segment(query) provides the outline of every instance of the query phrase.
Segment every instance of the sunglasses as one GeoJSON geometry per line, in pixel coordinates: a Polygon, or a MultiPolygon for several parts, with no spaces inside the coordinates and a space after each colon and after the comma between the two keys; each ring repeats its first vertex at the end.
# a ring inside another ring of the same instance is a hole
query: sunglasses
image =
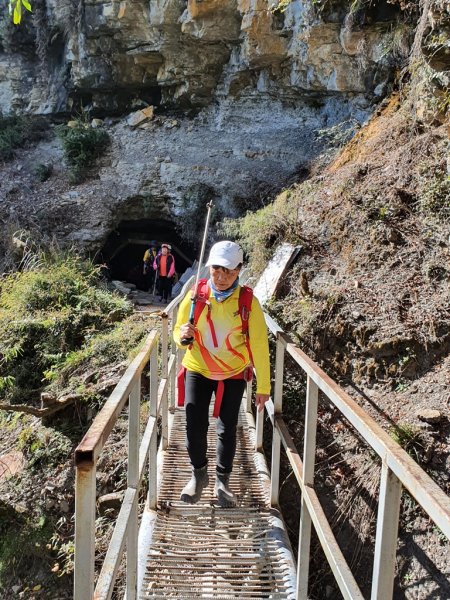
{"type": "Polygon", "coordinates": [[[211,268],[215,271],[221,270],[225,275],[228,275],[233,274],[236,269],[229,269],[219,265],[211,265],[211,268]]]}

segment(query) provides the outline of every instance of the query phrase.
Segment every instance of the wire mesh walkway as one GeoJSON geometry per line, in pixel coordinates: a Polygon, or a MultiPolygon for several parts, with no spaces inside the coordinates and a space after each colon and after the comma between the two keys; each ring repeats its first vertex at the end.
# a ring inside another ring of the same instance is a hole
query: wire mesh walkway
{"type": "Polygon", "coordinates": [[[144,580],[139,598],[216,599],[295,599],[295,565],[286,532],[280,514],[269,506],[269,477],[266,464],[261,454],[254,451],[254,428],[251,418],[242,406],[238,426],[238,443],[234,469],[231,479],[231,487],[238,497],[238,507],[231,509],[221,509],[213,495],[216,439],[215,419],[211,417],[208,438],[208,451],[210,483],[198,505],[187,505],[179,500],[180,492],[191,475],[185,444],[185,427],[184,410],[176,410],[169,440],[169,447],[165,454],[158,507],[154,520],[144,580]]]}

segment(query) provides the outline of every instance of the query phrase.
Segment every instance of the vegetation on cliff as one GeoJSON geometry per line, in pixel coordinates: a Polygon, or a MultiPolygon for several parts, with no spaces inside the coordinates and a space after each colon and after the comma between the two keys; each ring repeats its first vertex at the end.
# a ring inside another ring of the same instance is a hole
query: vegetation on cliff
{"type": "MultiPolygon", "coordinates": [[[[124,300],[112,294],[100,286],[101,280],[99,268],[74,256],[42,255],[30,269],[7,275],[0,282],[0,389],[4,403],[16,404],[24,403],[30,406],[38,406],[41,392],[61,393],[66,386],[71,390],[78,389],[71,376],[81,364],[97,355],[104,357],[100,364],[107,364],[112,357],[117,356],[118,347],[113,347],[114,336],[110,334],[124,318],[131,313],[131,306],[124,300]],[[101,343],[104,347],[99,351],[101,343]]],[[[120,351],[125,358],[130,347],[126,345],[120,351]]],[[[137,343],[134,337],[129,344],[137,343]]]]}

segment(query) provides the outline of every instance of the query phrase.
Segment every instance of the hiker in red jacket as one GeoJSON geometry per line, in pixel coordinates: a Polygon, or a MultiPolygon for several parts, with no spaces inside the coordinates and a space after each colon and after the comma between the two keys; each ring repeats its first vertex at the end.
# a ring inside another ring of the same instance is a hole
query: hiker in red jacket
{"type": "Polygon", "coordinates": [[[168,302],[170,298],[172,287],[173,278],[175,274],[175,260],[171,252],[171,248],[169,244],[161,244],[161,253],[157,255],[152,266],[156,272],[158,283],[158,288],[160,296],[160,302],[168,302]]]}
{"type": "Polygon", "coordinates": [[[180,374],[179,395],[185,393],[187,448],[193,471],[192,477],[181,493],[181,500],[192,504],[198,502],[202,492],[209,482],[207,470],[207,440],[209,404],[214,391],[215,395],[214,416],[217,416],[217,456],[215,494],[221,507],[234,507],[238,501],[229,484],[236,448],[236,432],[239,409],[247,381],[251,379],[255,368],[257,379],[256,404],[261,411],[270,394],[270,373],[267,329],[262,308],[249,287],[239,285],[239,274],[243,261],[242,249],[232,241],[222,241],[212,247],[207,263],[211,272],[208,280],[200,280],[194,314],[194,324],[189,322],[191,302],[191,293],[187,294],[180,306],[174,330],[174,340],[180,348],[187,349],[181,341],[193,338],[182,361],[183,369],[180,374]]]}

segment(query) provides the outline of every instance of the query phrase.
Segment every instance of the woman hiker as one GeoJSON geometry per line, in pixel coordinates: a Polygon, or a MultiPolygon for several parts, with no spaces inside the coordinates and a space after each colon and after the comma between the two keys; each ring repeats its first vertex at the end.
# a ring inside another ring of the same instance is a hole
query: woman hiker
{"type": "Polygon", "coordinates": [[[161,253],[156,256],[153,263],[153,267],[156,273],[160,297],[160,302],[169,302],[171,294],[173,277],[175,273],[175,261],[174,257],[171,253],[171,246],[165,243],[161,245],[161,253]]]}
{"type": "Polygon", "coordinates": [[[258,410],[262,411],[270,393],[270,371],[267,328],[261,306],[248,287],[239,285],[239,274],[243,261],[243,250],[233,241],[221,241],[212,247],[206,264],[209,268],[209,279],[199,281],[193,324],[189,322],[192,293],[188,293],[181,303],[174,331],[174,339],[179,347],[186,349],[186,340],[193,339],[186,351],[179,376],[179,404],[184,400],[186,407],[186,422],[187,448],[192,468],[192,477],[182,491],[181,500],[191,504],[198,502],[204,489],[209,483],[207,468],[207,435],[209,420],[209,406],[213,392],[215,393],[214,416],[217,416],[217,450],[215,494],[221,507],[234,507],[238,500],[228,485],[236,449],[236,433],[239,409],[246,384],[256,369],[257,385],[255,400],[258,410]]]}

